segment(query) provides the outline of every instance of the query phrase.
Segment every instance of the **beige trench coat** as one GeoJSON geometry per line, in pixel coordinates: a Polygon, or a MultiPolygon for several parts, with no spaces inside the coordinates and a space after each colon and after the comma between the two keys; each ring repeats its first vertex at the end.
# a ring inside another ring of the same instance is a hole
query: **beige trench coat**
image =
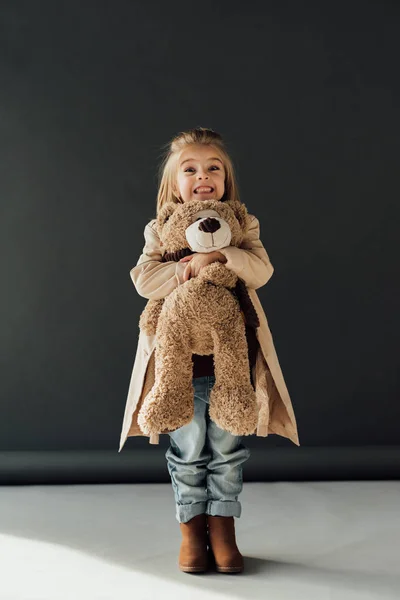
{"type": "MultiPolygon", "coordinates": [[[[229,246],[219,251],[227,258],[226,267],[235,272],[246,284],[249,294],[259,318],[260,326],[256,331],[259,344],[256,361],[252,373],[259,411],[256,435],[265,437],[269,434],[276,434],[289,439],[300,447],[296,421],[291,401],[278,360],[267,319],[257,294],[256,290],[267,283],[273,273],[274,269],[260,239],[260,228],[258,219],[254,215],[248,214],[251,220],[248,232],[240,247],[229,246]]],[[[155,226],[156,220],[152,219],[146,226],[144,231],[145,245],[136,266],[130,271],[131,278],[139,295],[147,299],[159,299],[165,297],[179,285],[183,284],[183,272],[187,263],[167,261],[161,262],[163,251],[155,226]]],[[[155,335],[147,336],[140,331],[134,363],[127,396],[119,447],[120,452],[129,436],[143,435],[137,423],[137,416],[145,397],[153,385],[155,373],[154,363],[155,335]]],[[[159,434],[149,436],[149,443],[159,444],[159,434]]]]}

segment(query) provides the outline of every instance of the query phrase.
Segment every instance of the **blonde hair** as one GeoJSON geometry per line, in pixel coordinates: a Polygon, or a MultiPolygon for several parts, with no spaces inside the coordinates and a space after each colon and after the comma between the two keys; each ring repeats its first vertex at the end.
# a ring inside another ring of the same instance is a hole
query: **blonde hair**
{"type": "Polygon", "coordinates": [[[211,146],[217,150],[223,162],[225,170],[225,191],[221,201],[230,201],[234,200],[240,202],[238,186],[232,160],[229,155],[221,135],[210,128],[197,127],[178,133],[166,146],[167,151],[162,161],[159,171],[159,183],[156,208],[157,214],[163,205],[168,202],[173,202],[179,204],[183,203],[182,199],[176,196],[173,189],[176,181],[178,160],[182,152],[188,145],[197,144],[202,144],[211,146]]]}

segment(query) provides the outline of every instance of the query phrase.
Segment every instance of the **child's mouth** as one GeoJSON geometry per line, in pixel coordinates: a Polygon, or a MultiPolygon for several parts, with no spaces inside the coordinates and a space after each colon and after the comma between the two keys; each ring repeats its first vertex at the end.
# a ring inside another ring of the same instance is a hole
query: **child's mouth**
{"type": "MultiPolygon", "coordinates": [[[[214,192],[214,190],[212,187],[211,189],[205,190],[200,189],[195,189],[194,192],[196,194],[209,194],[214,192]]],[[[204,187],[206,187],[205,185],[204,187]]]]}

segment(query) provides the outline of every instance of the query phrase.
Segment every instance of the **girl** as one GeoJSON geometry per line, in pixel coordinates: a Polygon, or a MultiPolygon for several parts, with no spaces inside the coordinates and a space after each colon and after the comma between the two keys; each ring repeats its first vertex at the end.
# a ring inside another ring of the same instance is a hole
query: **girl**
{"type": "MultiPolygon", "coordinates": [[[[250,451],[243,443],[241,438],[221,429],[209,418],[208,409],[210,392],[215,382],[213,356],[193,355],[194,417],[190,423],[169,433],[170,444],[165,454],[176,506],[176,518],[180,524],[182,539],[178,563],[181,570],[189,573],[205,571],[211,558],[218,572],[227,573],[242,572],[243,558],[236,544],[234,518],[241,516],[241,505],[238,498],[243,486],[242,465],[250,457],[250,451]]],[[[255,389],[259,411],[256,435],[265,437],[270,433],[281,435],[299,446],[296,421],[291,402],[279,364],[266,317],[255,290],[266,284],[274,270],[259,237],[259,222],[255,216],[249,214],[250,226],[240,248],[230,246],[211,253],[194,253],[176,262],[162,261],[163,251],[155,226],[156,219],[152,219],[144,229],[145,245],[136,266],[129,272],[138,294],[147,299],[163,299],[178,286],[197,276],[202,268],[211,262],[220,261],[235,272],[245,283],[261,324],[256,330],[246,327],[252,385],[255,389]]],[[[162,167],[157,202],[157,213],[166,201],[180,203],[202,200],[240,200],[232,162],[220,135],[213,130],[200,127],[179,133],[172,141],[162,167]]],[[[128,393],[119,449],[120,452],[128,436],[143,435],[137,424],[137,416],[144,399],[154,383],[154,357],[155,335],[147,336],[140,332],[136,356],[128,393]]],[[[150,435],[150,443],[158,443],[159,438],[150,435]]]]}

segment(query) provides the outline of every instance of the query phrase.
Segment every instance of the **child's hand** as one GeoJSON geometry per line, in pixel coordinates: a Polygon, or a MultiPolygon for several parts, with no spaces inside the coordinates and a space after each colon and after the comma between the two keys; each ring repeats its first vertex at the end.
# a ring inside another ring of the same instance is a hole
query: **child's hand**
{"type": "Polygon", "coordinates": [[[217,251],[207,253],[196,253],[184,257],[178,262],[186,262],[188,263],[183,273],[183,281],[185,282],[192,277],[196,277],[200,273],[201,268],[211,263],[219,260],[219,256],[221,256],[225,259],[221,253],[217,251]]]}

